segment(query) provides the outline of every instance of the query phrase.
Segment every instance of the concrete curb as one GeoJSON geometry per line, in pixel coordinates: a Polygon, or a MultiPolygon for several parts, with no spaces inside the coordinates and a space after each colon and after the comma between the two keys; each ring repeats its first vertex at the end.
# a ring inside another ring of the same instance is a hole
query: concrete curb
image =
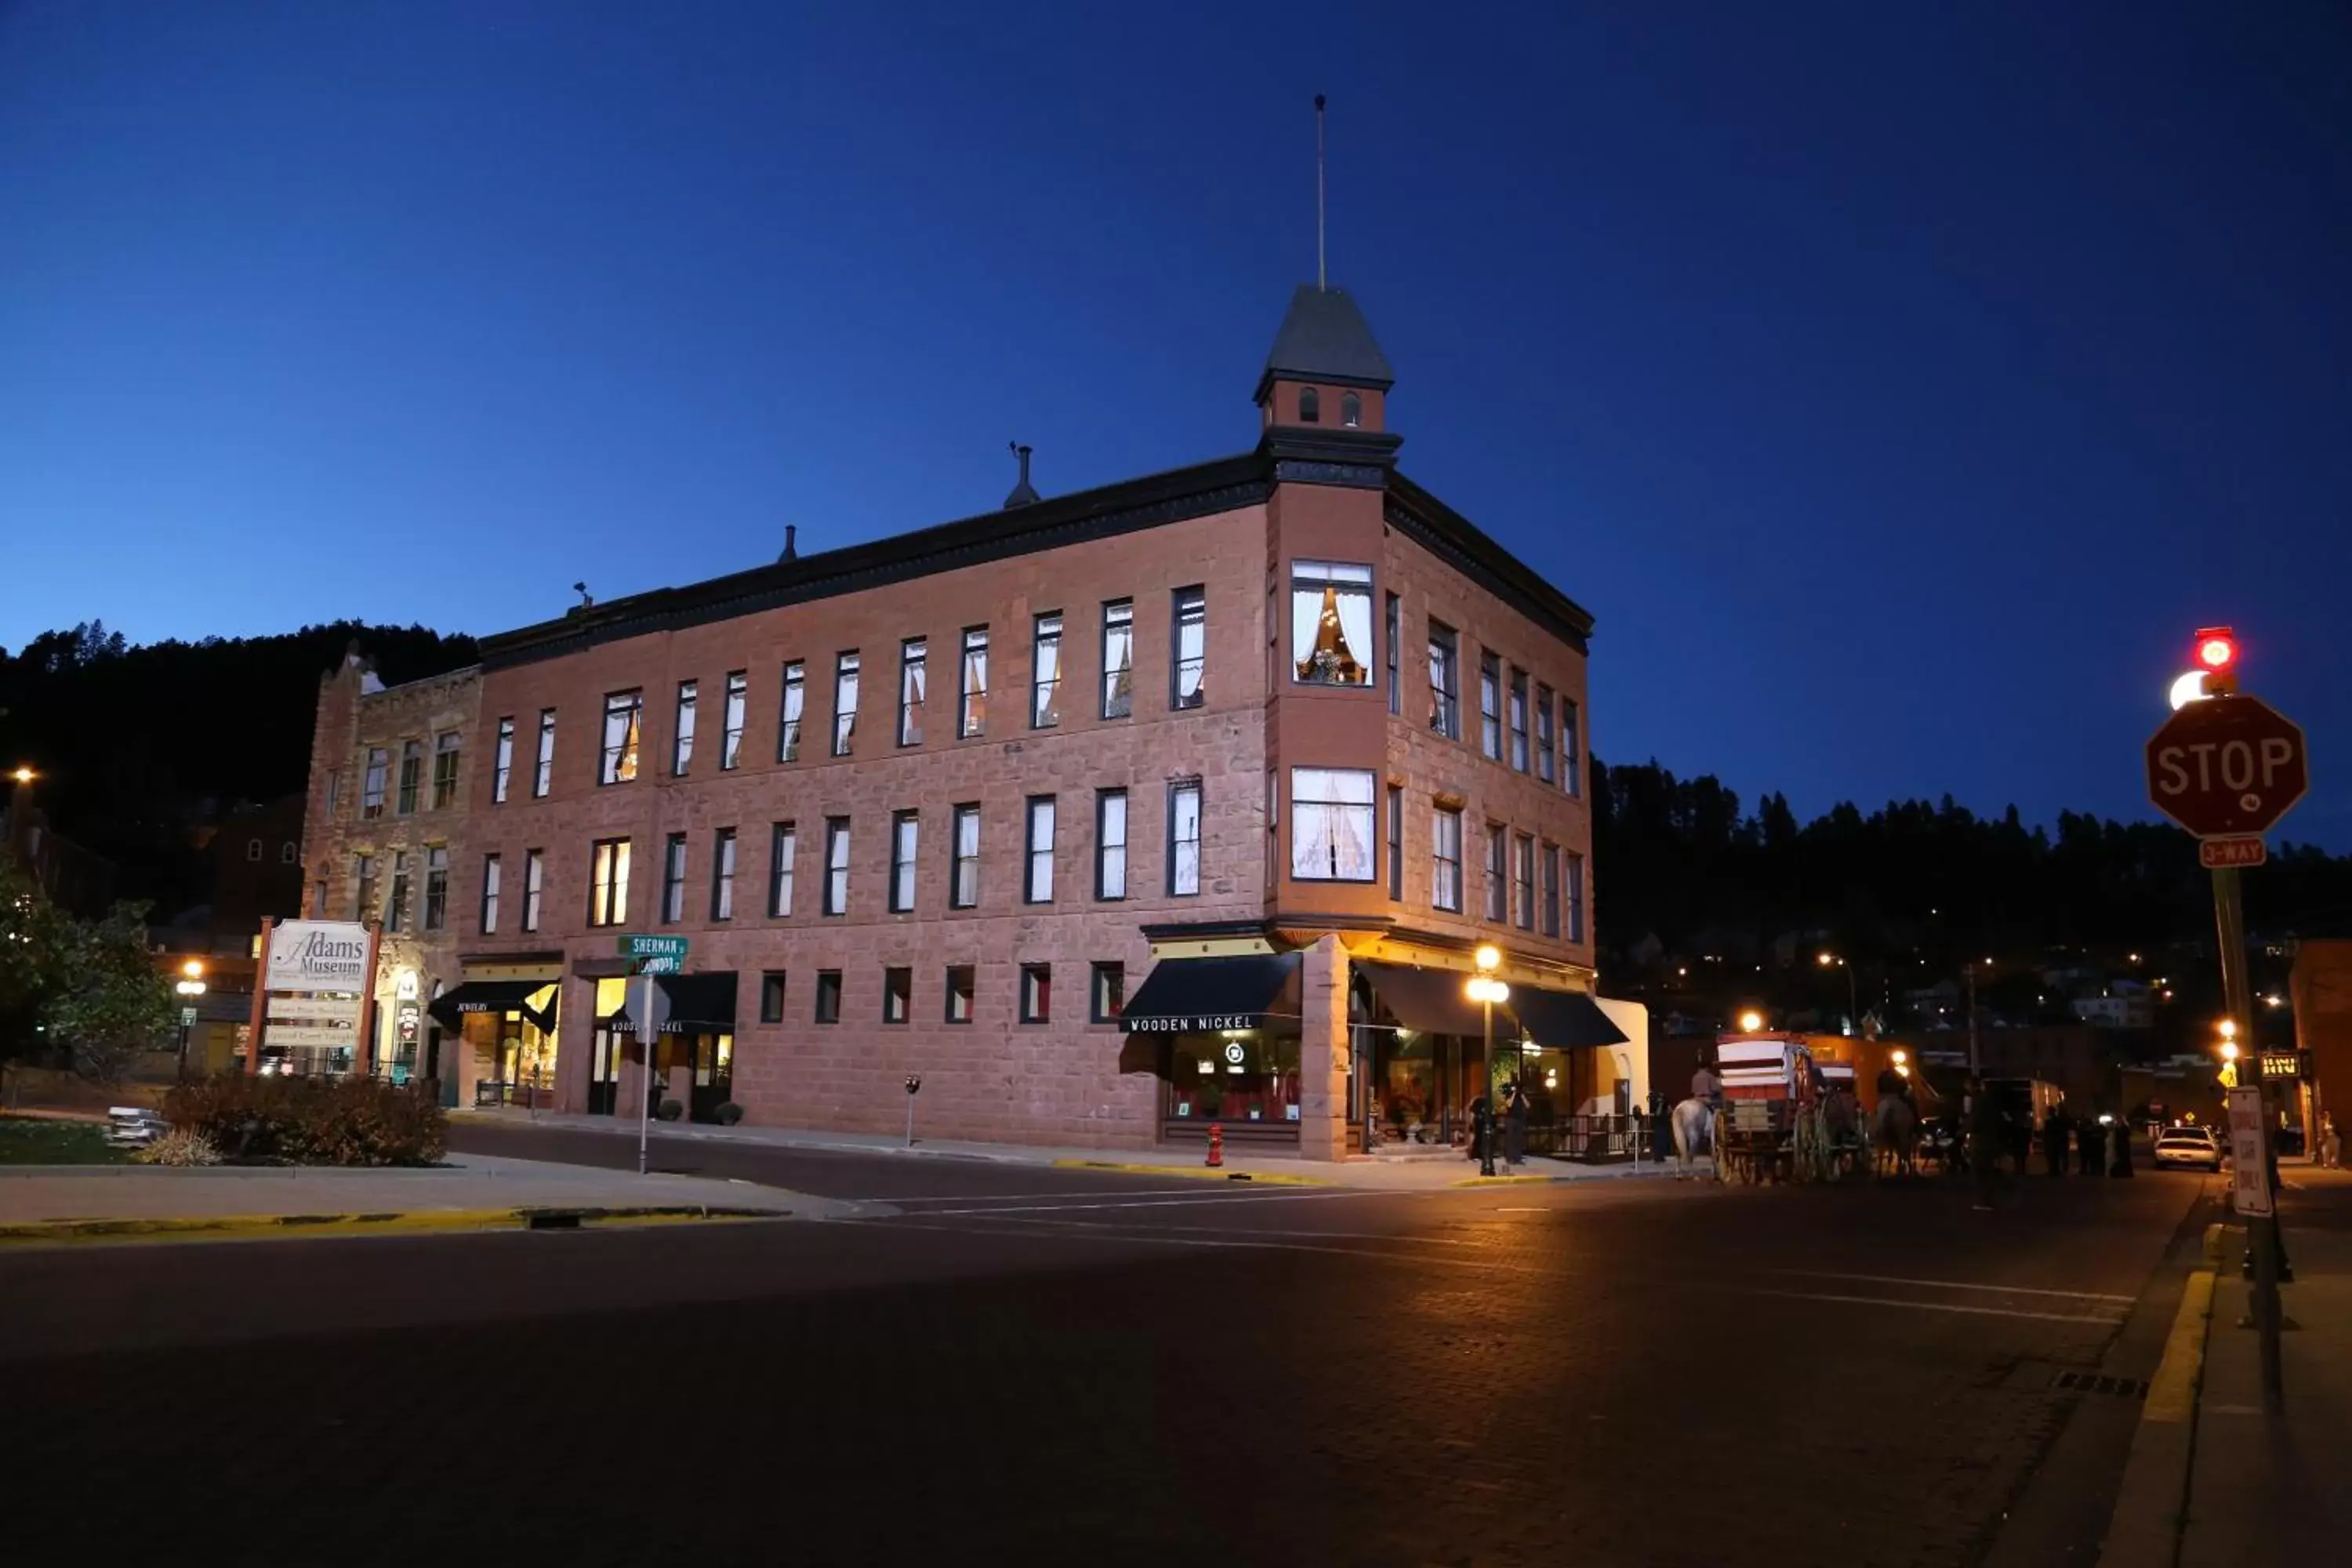
{"type": "Polygon", "coordinates": [[[2103,1568],[2171,1568],[2177,1558],[2191,1477],[2197,1412],[2213,1302],[2221,1226],[2208,1226],[2202,1241],[2206,1266],[2190,1273],[2158,1366],[2150,1384],[2098,1560],[2103,1568]]]}
{"type": "Polygon", "coordinates": [[[0,1225],[0,1248],[97,1242],[226,1240],[519,1229],[574,1229],[593,1226],[740,1221],[789,1218],[792,1211],[689,1205],[628,1207],[540,1205],[496,1208],[311,1214],[50,1219],[0,1225]]]}
{"type": "Polygon", "coordinates": [[[1180,1166],[1080,1158],[1058,1158],[1049,1162],[1055,1168],[1100,1170],[1190,1179],[1320,1187],[1348,1184],[1325,1179],[1297,1174],[1224,1167],[1180,1166]]]}
{"type": "Polygon", "coordinates": [[[1491,1177],[1480,1175],[1454,1179],[1447,1184],[1455,1188],[1497,1186],[1510,1184],[1582,1184],[1597,1182],[1662,1179],[1673,1173],[1665,1168],[1654,1165],[1630,1166],[1591,1170],[1585,1173],[1574,1174],[1528,1173],[1499,1174],[1491,1177]]]}

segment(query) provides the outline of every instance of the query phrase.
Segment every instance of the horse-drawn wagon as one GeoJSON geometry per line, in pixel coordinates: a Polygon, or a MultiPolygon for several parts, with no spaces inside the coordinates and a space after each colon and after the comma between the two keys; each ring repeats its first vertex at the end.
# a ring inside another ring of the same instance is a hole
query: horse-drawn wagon
{"type": "Polygon", "coordinates": [[[1716,1129],[1718,1169],[1725,1178],[1751,1183],[1789,1179],[1816,1173],[1821,1155],[1819,1118],[1814,1113],[1821,1096],[1821,1078],[1811,1052],[1801,1037],[1734,1037],[1717,1041],[1717,1054],[1725,1102],[1716,1129]]]}

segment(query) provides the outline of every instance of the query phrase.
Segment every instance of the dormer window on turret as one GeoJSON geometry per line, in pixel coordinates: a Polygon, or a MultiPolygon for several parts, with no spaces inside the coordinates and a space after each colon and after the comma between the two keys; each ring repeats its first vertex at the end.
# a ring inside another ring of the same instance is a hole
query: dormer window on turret
{"type": "Polygon", "coordinates": [[[1341,400],[1341,425],[1350,428],[1360,427],[1361,423],[1361,402],[1358,394],[1351,391],[1343,394],[1341,400]]]}
{"type": "Polygon", "coordinates": [[[1319,393],[1318,388],[1310,385],[1301,388],[1298,398],[1298,417],[1301,424],[1315,424],[1319,422],[1319,393]]]}

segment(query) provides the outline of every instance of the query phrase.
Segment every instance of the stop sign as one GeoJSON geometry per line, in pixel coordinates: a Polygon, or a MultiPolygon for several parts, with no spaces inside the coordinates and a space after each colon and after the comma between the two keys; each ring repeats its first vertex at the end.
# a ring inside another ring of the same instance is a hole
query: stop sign
{"type": "Polygon", "coordinates": [[[2189,702],[2175,712],[2147,744],[2149,796],[2158,809],[2200,838],[2265,833],[2305,794],[2308,780],[2302,729],[2257,699],[2246,696],[2221,696],[2189,702]]]}

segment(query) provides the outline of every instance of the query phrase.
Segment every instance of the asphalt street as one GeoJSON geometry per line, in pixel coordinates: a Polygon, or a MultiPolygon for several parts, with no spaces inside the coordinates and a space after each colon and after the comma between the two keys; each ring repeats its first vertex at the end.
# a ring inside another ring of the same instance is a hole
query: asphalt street
{"type": "MultiPolygon", "coordinates": [[[[2169,1249],[2207,1216],[2199,1177],[2016,1182],[1990,1215],[1940,1181],[1864,1189],[1734,1190],[1650,1181],[1402,1194],[1218,1184],[899,1156],[848,1155],[671,1141],[656,1163],[874,1202],[870,1219],[626,1231],[79,1248],[0,1256],[0,1379],[22,1451],[11,1466],[13,1543],[49,1525],[106,1535],[129,1487],[144,1518],[200,1521],[215,1561],[877,1562],[1754,1564],[1977,1563],[1996,1553],[2005,1517],[2023,1512],[2045,1533],[2022,1560],[2079,1560],[2122,1463],[2121,1437],[2072,1445],[2061,1507],[2031,1496],[2041,1461],[2086,1404],[2126,1438],[2123,1395],[2059,1387],[2065,1373],[2147,1377],[2158,1347],[2130,1323],[2168,1316],[2169,1249]]],[[[574,1133],[617,1160],[633,1142],[574,1133]]]]}

